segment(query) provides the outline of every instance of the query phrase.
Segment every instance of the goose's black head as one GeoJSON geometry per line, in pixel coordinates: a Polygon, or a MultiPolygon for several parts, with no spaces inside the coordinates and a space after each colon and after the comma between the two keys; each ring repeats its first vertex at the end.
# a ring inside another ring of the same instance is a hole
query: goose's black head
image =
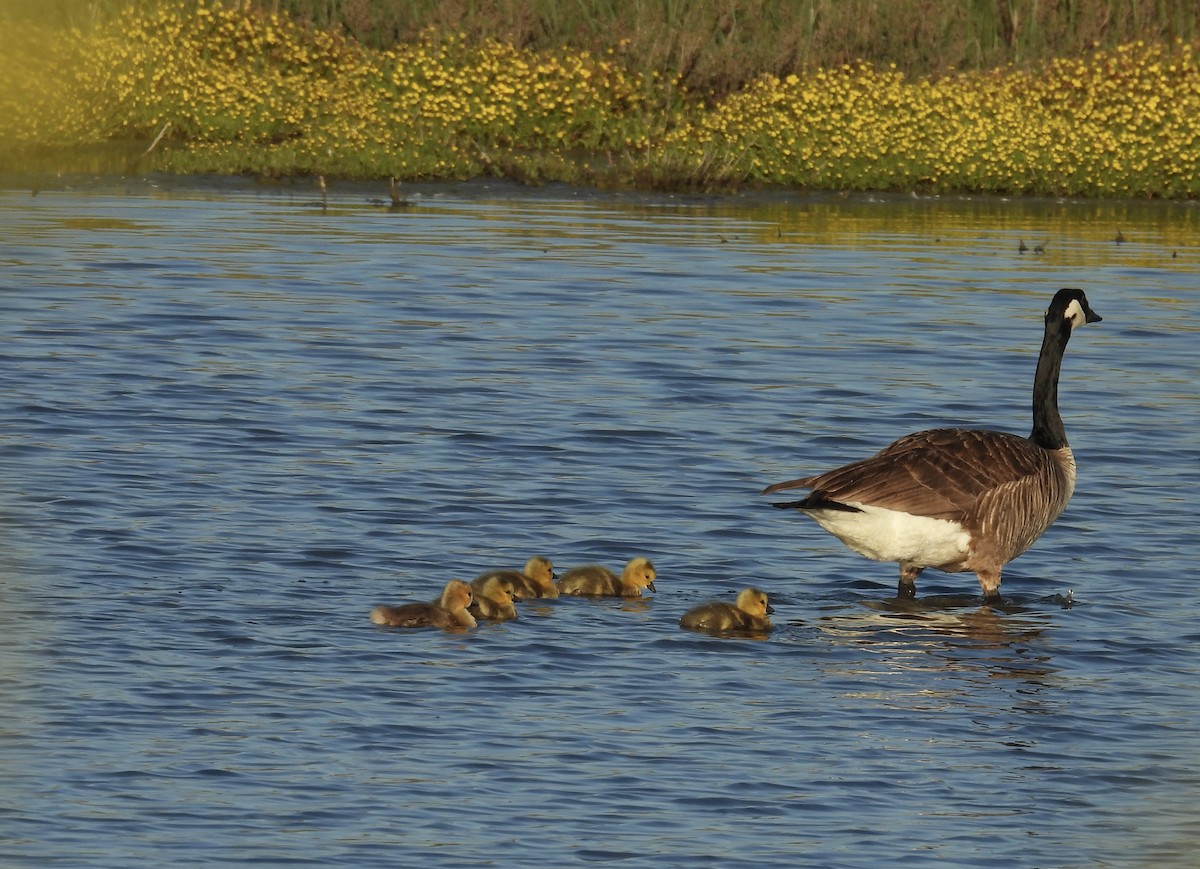
{"type": "Polygon", "coordinates": [[[1063,288],[1056,293],[1047,310],[1045,317],[1047,328],[1053,324],[1066,322],[1069,331],[1087,323],[1094,323],[1099,322],[1103,319],[1089,306],[1087,298],[1083,290],[1075,288],[1063,288]]]}

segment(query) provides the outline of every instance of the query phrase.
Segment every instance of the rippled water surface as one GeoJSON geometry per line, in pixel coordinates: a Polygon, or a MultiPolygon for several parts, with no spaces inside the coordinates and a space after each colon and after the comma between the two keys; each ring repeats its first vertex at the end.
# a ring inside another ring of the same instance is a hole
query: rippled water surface
{"type": "Polygon", "coordinates": [[[305,191],[131,182],[0,193],[0,865],[108,867],[209,865],[460,866],[1193,866],[1200,843],[1197,491],[1200,487],[1200,209],[1183,205],[766,197],[674,199],[470,186],[416,190],[410,207],[389,212],[368,188],[334,189],[325,208],[305,191]],[[1077,495],[1060,521],[1005,573],[1003,607],[982,607],[973,575],[923,574],[915,604],[895,601],[895,566],[861,560],[800,515],[771,509],[761,486],[865,456],[906,431],[958,423],[1028,432],[1029,390],[1045,304],[1058,286],[1082,286],[1104,321],[1072,339],[1061,380],[1062,413],[1080,465],[1077,495]],[[633,602],[568,599],[521,603],[519,620],[460,633],[374,628],[365,618],[373,603],[432,599],[447,579],[520,564],[537,552],[563,567],[647,555],[658,565],[657,595],[633,602]],[[765,640],[717,638],[678,629],[684,610],[753,582],[773,596],[776,630],[765,640]]]}

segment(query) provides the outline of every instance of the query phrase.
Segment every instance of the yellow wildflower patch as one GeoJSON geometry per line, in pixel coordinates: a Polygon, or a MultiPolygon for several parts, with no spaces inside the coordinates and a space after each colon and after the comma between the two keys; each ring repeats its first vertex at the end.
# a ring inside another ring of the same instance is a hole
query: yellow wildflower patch
{"type": "Polygon", "coordinates": [[[708,185],[751,183],[821,188],[1188,197],[1200,196],[1200,62],[1192,44],[1130,45],[1030,70],[1011,68],[911,80],[893,68],[854,64],[759,80],[713,105],[685,93],[676,76],[636,74],[620,64],[618,52],[531,51],[493,40],[425,36],[382,52],[235,1],[167,4],[148,12],[134,11],[88,31],[52,32],[25,28],[0,62],[0,153],[121,141],[148,143],[167,131],[141,168],[162,170],[458,178],[490,171],[577,179],[580,165],[602,162],[615,179],[708,185]]]}
{"type": "Polygon", "coordinates": [[[1130,45],[1081,60],[1062,60],[1035,71],[1008,69],[911,82],[894,71],[863,65],[780,79],[766,76],[668,138],[676,159],[701,161],[717,143],[736,156],[730,171],[740,179],[773,184],[886,190],[915,189],[1087,195],[1153,195],[1194,198],[1200,191],[1200,70],[1193,46],[1179,42],[1172,46],[1130,45]]]}

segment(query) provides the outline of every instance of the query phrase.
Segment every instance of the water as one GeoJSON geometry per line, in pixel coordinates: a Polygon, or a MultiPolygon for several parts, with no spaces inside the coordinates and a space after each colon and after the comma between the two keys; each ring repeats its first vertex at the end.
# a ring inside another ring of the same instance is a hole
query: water
{"type": "Polygon", "coordinates": [[[417,189],[411,208],[387,211],[367,188],[335,188],[325,209],[302,189],[134,181],[0,192],[0,467],[5,481],[0,499],[0,866],[732,866],[1191,866],[1200,842],[1200,763],[1195,494],[1200,483],[1198,209],[1184,205],[768,196],[687,200],[475,185],[417,189]],[[1066,515],[1005,573],[1003,608],[982,608],[974,576],[925,573],[913,605],[895,602],[895,567],[861,560],[800,516],[770,509],[762,485],[861,457],[911,429],[963,423],[1025,432],[1041,312],[1058,286],[1082,286],[1105,322],[1077,333],[1065,359],[1061,404],[1081,475],[1066,515]],[[376,629],[365,618],[373,603],[433,598],[446,579],[519,564],[538,552],[565,566],[647,555],[658,565],[658,594],[641,602],[566,600],[522,603],[520,620],[462,634],[376,629]],[[712,638],[678,629],[684,610],[753,582],[772,594],[777,628],[767,641],[712,638]],[[1018,254],[1018,240],[1047,243],[1045,255],[1018,254]]]}

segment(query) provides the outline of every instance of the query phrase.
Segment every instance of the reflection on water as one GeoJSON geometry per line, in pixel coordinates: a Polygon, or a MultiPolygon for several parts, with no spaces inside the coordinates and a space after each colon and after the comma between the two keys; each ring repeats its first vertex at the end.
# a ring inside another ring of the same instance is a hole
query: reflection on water
{"type": "Polygon", "coordinates": [[[814,196],[658,197],[488,185],[413,186],[410,208],[391,212],[385,186],[332,184],[324,205],[313,188],[170,180],[57,184],[0,191],[0,760],[1,864],[111,866],[251,863],[372,866],[561,865],[605,859],[667,866],[872,867],[880,865],[1188,866],[1194,857],[1200,703],[1191,493],[1200,488],[1196,379],[1200,369],[1200,257],[1194,205],[814,196]],[[975,578],[925,572],[915,601],[895,601],[894,567],[861,560],[809,523],[790,521],[756,495],[766,483],[853,460],[916,428],[963,424],[1027,431],[1029,392],[1044,302],[1059,285],[1083,286],[1106,321],[1067,357],[1059,397],[1080,470],[1076,496],[1061,520],[1005,573],[1005,606],[981,607],[975,578]],[[658,593],[638,600],[527,600],[516,620],[461,633],[375,630],[366,614],[377,601],[433,599],[447,580],[524,562],[543,552],[559,567],[652,557],[658,593]],[[679,628],[684,611],[752,583],[772,596],[775,628],[767,638],[713,637],[679,628]]]}
{"type": "Polygon", "coordinates": [[[1048,612],[1041,606],[981,606],[969,596],[938,595],[916,600],[904,599],[870,602],[850,612],[823,615],[815,624],[830,642],[852,646],[879,656],[867,666],[906,670],[957,669],[982,673],[990,677],[1019,679],[1043,687],[1056,669],[1041,640],[1044,632],[1053,625],[1048,612]]]}
{"type": "Polygon", "coordinates": [[[782,203],[760,209],[755,214],[763,222],[751,234],[757,242],[812,244],[881,250],[910,249],[914,262],[935,266],[944,256],[944,248],[987,246],[1013,255],[1013,267],[1037,269],[1047,264],[1080,266],[1117,265],[1127,268],[1158,268],[1182,254],[1194,253],[1195,239],[1200,226],[1200,209],[1192,202],[1169,203],[1045,200],[1004,208],[987,198],[940,197],[932,199],[899,197],[859,198],[882,207],[850,207],[845,200],[835,198],[802,204],[782,203]]]}

